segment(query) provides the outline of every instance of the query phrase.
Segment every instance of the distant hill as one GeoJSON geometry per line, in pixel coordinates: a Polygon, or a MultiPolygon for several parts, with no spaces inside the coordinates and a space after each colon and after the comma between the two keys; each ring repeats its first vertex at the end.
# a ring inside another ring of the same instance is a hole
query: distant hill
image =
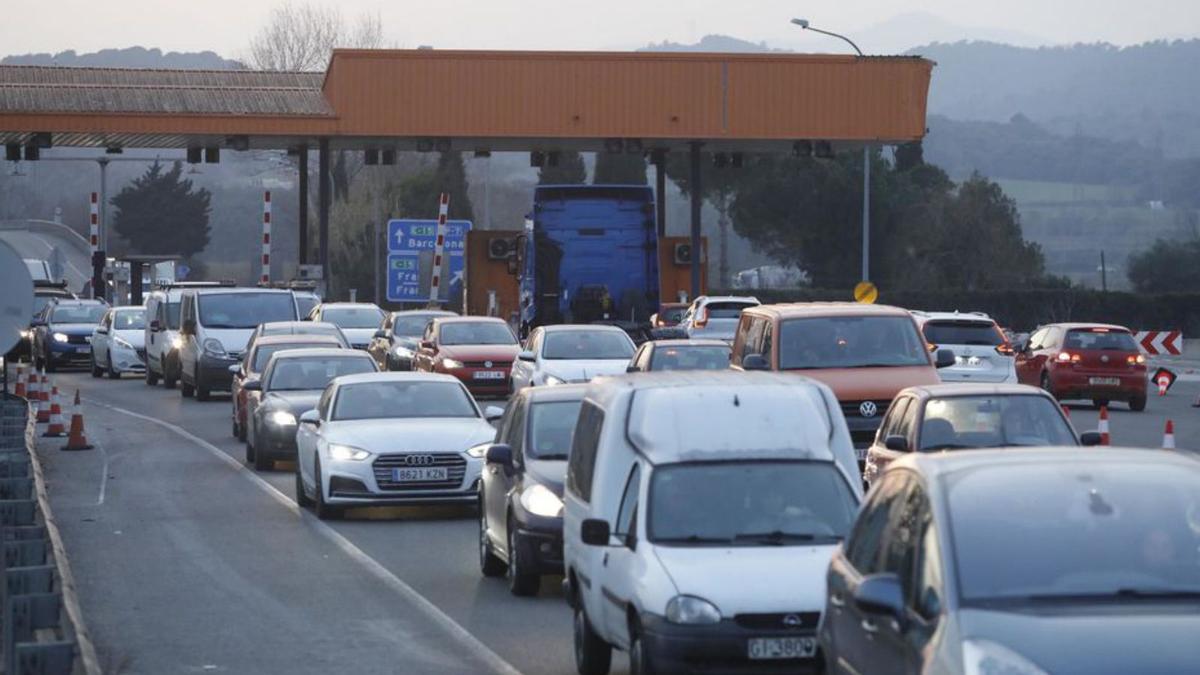
{"type": "Polygon", "coordinates": [[[743,53],[787,52],[791,50],[771,48],[764,42],[756,43],[724,35],[712,34],[703,37],[699,42],[692,44],[684,44],[667,41],[650,45],[637,51],[674,52],[720,52],[743,53]]]}
{"type": "Polygon", "coordinates": [[[6,56],[0,60],[0,64],[11,65],[50,65],[80,67],[101,67],[223,70],[243,68],[238,61],[226,59],[211,51],[195,52],[163,52],[159,49],[136,46],[122,49],[107,49],[91,53],[78,54],[72,49],[55,54],[43,53],[6,56]]]}

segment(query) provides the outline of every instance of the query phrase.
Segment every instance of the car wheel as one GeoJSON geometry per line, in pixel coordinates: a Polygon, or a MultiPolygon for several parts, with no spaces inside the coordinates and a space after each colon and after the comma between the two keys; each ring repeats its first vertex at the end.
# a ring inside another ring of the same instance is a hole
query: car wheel
{"type": "Polygon", "coordinates": [[[48,353],[44,358],[44,363],[43,367],[46,373],[51,373],[57,372],[57,366],[48,353]]]}
{"type": "Polygon", "coordinates": [[[1129,405],[1131,410],[1135,412],[1140,412],[1144,411],[1147,403],[1147,398],[1145,395],[1141,395],[1130,400],[1129,405]]]}
{"type": "Polygon", "coordinates": [[[115,370],[112,363],[112,358],[110,353],[107,366],[107,374],[110,379],[120,379],[121,375],[120,372],[115,370]]]}
{"type": "Polygon", "coordinates": [[[193,380],[195,384],[195,396],[198,401],[206,401],[210,400],[210,389],[203,384],[198,372],[194,373],[193,380]]]}
{"type": "Polygon", "coordinates": [[[146,366],[145,383],[149,386],[154,386],[158,384],[159,377],[152,369],[147,362],[146,366]]]}
{"type": "Polygon", "coordinates": [[[194,395],[195,391],[194,383],[190,384],[182,377],[182,370],[178,371],[179,380],[178,378],[181,395],[184,397],[191,397],[194,395]]]}
{"type": "Polygon", "coordinates": [[[247,440],[247,432],[246,425],[240,424],[237,420],[236,412],[233,424],[234,424],[235,434],[238,440],[243,441],[247,440]]]}
{"type": "Polygon", "coordinates": [[[1094,408],[1098,409],[1109,406],[1110,402],[1108,399],[1093,399],[1092,403],[1094,408]]]}
{"type": "Polygon", "coordinates": [[[529,565],[528,556],[520,546],[517,536],[515,523],[509,518],[507,539],[508,549],[508,563],[506,571],[509,589],[514,596],[525,597],[536,595],[540,588],[540,574],[528,572],[529,565]]]}
{"type": "Polygon", "coordinates": [[[165,389],[173,389],[178,381],[177,371],[167,359],[166,357],[162,357],[163,385],[165,389]]]}
{"type": "MultiPolygon", "coordinates": [[[[265,452],[259,452],[257,448],[257,443],[253,444],[254,449],[253,451],[254,455],[252,459],[254,469],[257,471],[266,471],[273,468],[274,463],[265,452]]],[[[256,437],[252,437],[256,441],[256,437]]]]}
{"type": "Polygon", "coordinates": [[[479,500],[479,554],[482,575],[486,577],[497,577],[505,573],[506,567],[503,561],[494,554],[488,532],[487,514],[482,491],[479,500]]]}
{"type": "Polygon", "coordinates": [[[343,511],[341,507],[329,505],[325,501],[323,488],[322,484],[319,460],[314,461],[314,477],[315,489],[314,510],[317,517],[321,520],[330,520],[341,519],[343,515],[343,511]]]}
{"type": "Polygon", "coordinates": [[[298,506],[305,508],[311,507],[314,503],[312,499],[307,495],[305,491],[301,474],[299,461],[297,461],[295,476],[295,496],[298,506]]]}
{"type": "Polygon", "coordinates": [[[612,647],[601,638],[593,629],[587,616],[580,599],[574,611],[574,652],[577,670],[580,675],[607,675],[611,669],[612,647]]]}
{"type": "Polygon", "coordinates": [[[1043,372],[1040,381],[1040,386],[1052,396],[1058,398],[1052,388],[1052,384],[1048,372],[1043,372]]]}
{"type": "Polygon", "coordinates": [[[653,675],[656,671],[651,654],[647,648],[640,627],[636,623],[630,626],[630,646],[629,651],[630,675],[653,675]]]}
{"type": "Polygon", "coordinates": [[[99,378],[103,377],[103,370],[96,364],[95,359],[93,354],[91,362],[91,374],[93,378],[99,378]]]}
{"type": "Polygon", "coordinates": [[[248,435],[245,445],[245,457],[247,464],[253,464],[255,460],[255,449],[253,445],[249,436],[248,435]]]}

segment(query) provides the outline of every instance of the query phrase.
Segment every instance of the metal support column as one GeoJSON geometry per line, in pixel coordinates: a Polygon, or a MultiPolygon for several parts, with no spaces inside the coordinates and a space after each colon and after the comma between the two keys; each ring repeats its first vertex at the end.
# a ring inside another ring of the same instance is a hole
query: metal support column
{"type": "Polygon", "coordinates": [[[701,151],[702,143],[693,141],[690,145],[690,187],[691,209],[690,236],[691,262],[690,296],[689,301],[693,300],[701,294],[701,271],[702,257],[701,230],[702,189],[701,180],[701,151]]]}
{"type": "Polygon", "coordinates": [[[864,177],[863,190],[862,237],[862,281],[870,281],[869,263],[870,247],[870,193],[871,169],[871,149],[869,145],[864,147],[863,162],[864,177]]]}
{"type": "Polygon", "coordinates": [[[322,272],[322,279],[326,289],[332,288],[329,266],[328,248],[331,189],[330,160],[329,138],[320,138],[318,152],[318,211],[319,241],[318,262],[321,266],[322,272]]]}
{"type": "Polygon", "coordinates": [[[298,222],[298,246],[299,250],[298,263],[303,265],[308,263],[308,214],[309,206],[308,183],[308,145],[299,145],[298,154],[299,177],[298,182],[299,199],[298,222]]]}

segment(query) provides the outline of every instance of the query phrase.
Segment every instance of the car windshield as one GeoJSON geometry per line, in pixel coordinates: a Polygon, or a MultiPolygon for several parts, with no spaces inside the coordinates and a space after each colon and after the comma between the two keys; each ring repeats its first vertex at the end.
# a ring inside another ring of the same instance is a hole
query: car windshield
{"type": "Polygon", "coordinates": [[[343,329],[354,329],[377,328],[382,322],[384,314],[379,308],[372,306],[361,306],[357,307],[328,307],[321,311],[322,320],[332,323],[343,329]]]}
{"type": "Polygon", "coordinates": [[[512,332],[506,324],[492,321],[475,321],[473,322],[455,322],[443,324],[440,328],[440,344],[445,345],[516,345],[516,339],[512,332]]]}
{"type": "Polygon", "coordinates": [[[542,357],[548,360],[620,359],[627,360],[633,355],[634,349],[632,342],[623,332],[582,330],[564,330],[545,333],[542,357]]]}
{"type": "Polygon", "coordinates": [[[767,545],[827,543],[846,537],[857,509],[857,503],[846,481],[831,462],[783,461],[728,461],[690,464],[664,465],[654,470],[649,492],[648,535],[656,543],[686,545],[767,545]]]}
{"type": "Polygon", "coordinates": [[[145,313],[144,309],[138,309],[134,310],[122,310],[114,312],[113,321],[113,328],[117,330],[139,330],[145,328],[145,313]]]}
{"type": "Polygon", "coordinates": [[[1200,593],[1200,469],[1138,461],[1099,463],[1083,460],[1050,465],[1037,462],[986,467],[954,473],[945,479],[947,504],[961,596],[965,602],[995,600],[1064,600],[1093,597],[1117,600],[1175,593],[1200,593]]]}
{"type": "Polygon", "coordinates": [[[421,314],[419,315],[399,315],[394,318],[393,333],[396,336],[407,337],[418,337],[422,335],[430,320],[438,316],[431,314],[421,314]]]}
{"type": "Polygon", "coordinates": [[[336,421],[348,420],[414,418],[476,418],[480,416],[469,394],[462,385],[455,382],[404,381],[385,381],[343,385],[339,388],[332,419],[336,421]]]}
{"type": "Polygon", "coordinates": [[[782,322],[779,339],[779,357],[781,369],[806,369],[929,366],[929,359],[925,342],[920,338],[912,320],[906,316],[832,316],[786,320],[782,322]]]}
{"type": "Polygon", "coordinates": [[[937,345],[965,345],[998,346],[1005,343],[1005,338],[998,328],[993,322],[958,320],[935,320],[924,323],[923,332],[928,342],[937,345]]]}
{"type": "Polygon", "coordinates": [[[315,295],[307,293],[294,293],[298,316],[307,316],[316,306],[320,304],[320,299],[315,295]]]}
{"type": "Polygon", "coordinates": [[[970,448],[1028,446],[1066,446],[1077,445],[1076,437],[1054,402],[1040,395],[975,395],[932,399],[927,402],[920,428],[919,449],[925,451],[970,448]]]}
{"type": "Polygon", "coordinates": [[[696,345],[690,346],[657,347],[653,352],[650,365],[650,371],[695,370],[714,370],[727,369],[730,364],[730,348],[723,346],[696,345]]]}
{"type": "Polygon", "coordinates": [[[708,319],[738,319],[744,309],[757,306],[757,303],[738,301],[724,301],[722,302],[710,302],[704,305],[704,309],[707,313],[708,319]]]}
{"type": "Polygon", "coordinates": [[[324,342],[300,342],[290,343],[258,345],[255,350],[253,358],[250,363],[250,372],[255,373],[261,372],[266,365],[273,354],[291,349],[312,348],[326,348],[334,346],[324,342]]]}
{"type": "Polygon", "coordinates": [[[667,323],[679,323],[681,320],[687,308],[683,306],[678,307],[670,307],[662,309],[659,314],[660,319],[667,323]]]}
{"type": "Polygon", "coordinates": [[[266,389],[270,391],[311,390],[321,390],[335,377],[361,373],[376,372],[373,360],[368,357],[297,357],[278,360],[273,369],[266,389]]]}
{"type": "Polygon", "coordinates": [[[24,261],[31,278],[36,281],[45,281],[50,280],[47,271],[46,263],[41,260],[27,260],[24,261]]]}
{"type": "Polygon", "coordinates": [[[36,316],[42,312],[51,299],[51,298],[57,296],[47,296],[35,295],[34,299],[32,316],[36,316]]]}
{"type": "Polygon", "coordinates": [[[109,308],[104,305],[97,304],[95,305],[60,305],[52,309],[51,322],[59,324],[93,324],[98,323],[109,308]]]}
{"type": "Polygon", "coordinates": [[[531,408],[529,424],[529,435],[525,455],[531,458],[547,460],[558,459],[567,460],[576,421],[582,400],[571,401],[554,401],[534,403],[531,408]]]}
{"type": "Polygon", "coordinates": [[[240,293],[200,294],[198,298],[199,304],[199,321],[202,326],[213,329],[252,329],[265,322],[274,321],[290,321],[295,319],[295,306],[290,293],[283,292],[271,293],[252,293],[240,293]]]}
{"type": "Polygon", "coordinates": [[[170,302],[166,304],[166,317],[167,323],[166,328],[174,330],[178,330],[180,326],[180,302],[170,302]]]}
{"type": "Polygon", "coordinates": [[[1128,332],[1105,329],[1085,329],[1081,330],[1069,330],[1064,339],[1063,347],[1067,349],[1116,351],[1127,352],[1137,352],[1138,348],[1132,336],[1128,332]]]}

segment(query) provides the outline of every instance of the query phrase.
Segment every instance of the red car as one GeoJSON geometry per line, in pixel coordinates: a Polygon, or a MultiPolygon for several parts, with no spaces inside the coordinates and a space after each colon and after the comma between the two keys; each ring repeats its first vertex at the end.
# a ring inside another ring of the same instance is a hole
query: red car
{"type": "Polygon", "coordinates": [[[1134,412],[1144,410],[1147,399],[1146,359],[1140,352],[1131,332],[1125,327],[1103,324],[1063,323],[1044,326],[1033,333],[1017,353],[1015,365],[1019,382],[1040,386],[1059,399],[1090,399],[1098,406],[1117,400],[1126,401],[1134,412]]]}
{"type": "Polygon", "coordinates": [[[512,387],[510,374],[513,362],[521,350],[515,335],[507,323],[500,319],[488,317],[441,317],[433,320],[427,325],[418,350],[413,359],[413,370],[450,374],[461,380],[472,394],[478,397],[508,397],[511,393],[512,387]]]}

